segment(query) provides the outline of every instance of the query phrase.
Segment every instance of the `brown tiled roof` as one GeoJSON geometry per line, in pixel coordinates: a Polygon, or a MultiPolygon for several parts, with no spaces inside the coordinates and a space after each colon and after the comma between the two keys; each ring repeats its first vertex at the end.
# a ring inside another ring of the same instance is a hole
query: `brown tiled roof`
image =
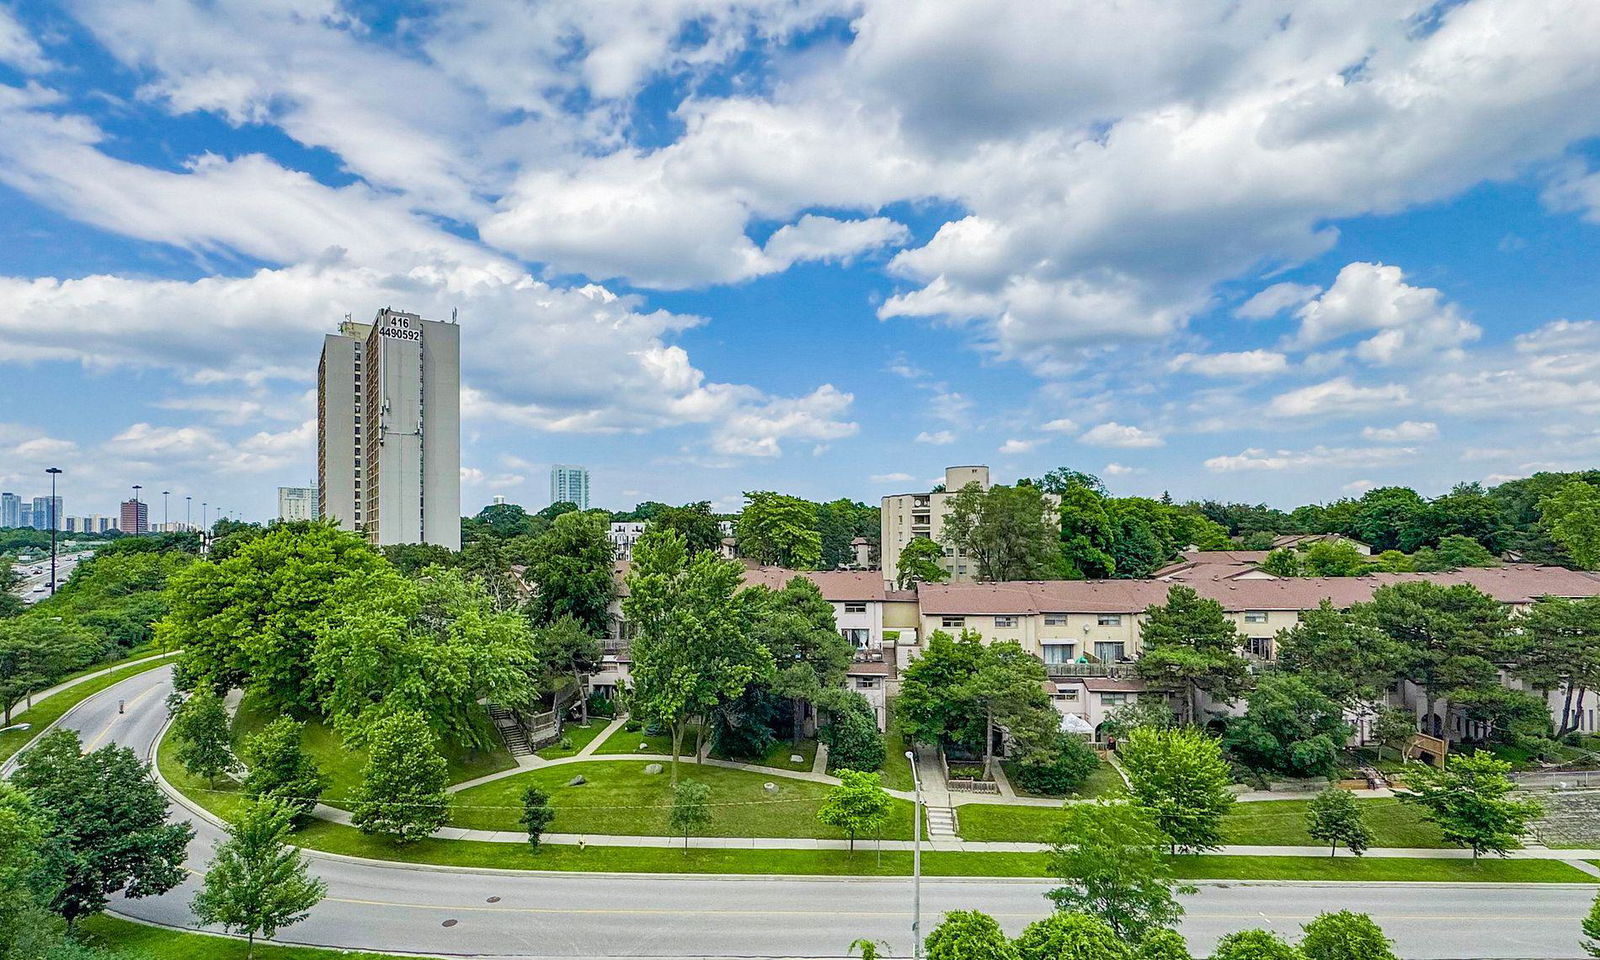
{"type": "Polygon", "coordinates": [[[1054,682],[1057,689],[1068,686],[1080,685],[1090,692],[1146,692],[1148,688],[1145,680],[1133,678],[1084,677],[1058,679],[1054,682]]]}
{"type": "MultiPolygon", "coordinates": [[[[886,591],[881,571],[799,571],[773,566],[746,565],[742,573],[743,586],[764,585],[773,589],[782,589],[794,576],[803,576],[816,583],[823,597],[831,602],[902,600],[915,600],[915,592],[886,591]]],[[[631,566],[630,561],[618,561],[614,565],[613,571],[618,597],[627,595],[625,579],[631,566]]]]}
{"type": "MultiPolygon", "coordinates": [[[[1423,580],[1444,584],[1469,583],[1503,603],[1528,603],[1542,596],[1581,597],[1600,595],[1600,576],[1556,567],[1526,565],[1496,568],[1472,568],[1440,573],[1376,574],[1361,577],[1201,580],[1186,583],[1201,595],[1219,601],[1226,611],[1314,609],[1324,597],[1340,608],[1369,600],[1378,586],[1410,580],[1423,580]]],[[[986,584],[923,584],[918,587],[923,615],[964,615],[1064,613],[1134,613],[1164,601],[1171,583],[1155,580],[1102,580],[1098,581],[1023,581],[986,584]]]]}

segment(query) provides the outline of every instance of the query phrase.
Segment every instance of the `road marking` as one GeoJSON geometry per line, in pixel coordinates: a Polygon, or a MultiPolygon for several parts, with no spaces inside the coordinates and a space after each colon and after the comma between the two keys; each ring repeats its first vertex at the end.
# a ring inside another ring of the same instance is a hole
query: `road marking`
{"type": "MultiPolygon", "coordinates": [[[[112,729],[117,723],[118,719],[113,718],[88,746],[88,750],[95,750],[110,733],[112,729]]],[[[159,689],[159,685],[151,687],[131,700],[124,702],[124,710],[132,707],[159,689]]],[[[126,714],[117,714],[118,718],[126,714]]]]}

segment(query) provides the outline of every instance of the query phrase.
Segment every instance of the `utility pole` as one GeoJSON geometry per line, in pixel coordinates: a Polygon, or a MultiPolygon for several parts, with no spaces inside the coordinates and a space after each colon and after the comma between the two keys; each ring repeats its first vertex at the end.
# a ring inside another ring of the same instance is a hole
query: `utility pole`
{"type": "Polygon", "coordinates": [[[921,960],[922,940],[920,932],[920,857],[922,813],[922,800],[920,790],[920,779],[918,775],[915,757],[913,751],[906,751],[905,755],[910,763],[914,782],[914,849],[913,872],[913,960],[921,960]]]}
{"type": "Polygon", "coordinates": [[[55,596],[57,584],[57,528],[58,524],[57,509],[57,476],[63,472],[60,468],[50,467],[45,471],[50,475],[51,485],[51,494],[49,502],[49,521],[51,533],[51,558],[50,595],[55,596]]]}

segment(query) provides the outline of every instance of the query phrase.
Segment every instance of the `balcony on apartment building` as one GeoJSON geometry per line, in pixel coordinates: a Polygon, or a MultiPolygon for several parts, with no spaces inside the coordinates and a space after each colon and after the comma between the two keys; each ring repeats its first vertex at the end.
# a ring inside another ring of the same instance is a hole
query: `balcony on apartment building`
{"type": "Polygon", "coordinates": [[[1048,676],[1055,678],[1081,677],[1133,678],[1137,676],[1136,665],[1132,662],[1074,662],[1049,662],[1045,664],[1048,676]]]}

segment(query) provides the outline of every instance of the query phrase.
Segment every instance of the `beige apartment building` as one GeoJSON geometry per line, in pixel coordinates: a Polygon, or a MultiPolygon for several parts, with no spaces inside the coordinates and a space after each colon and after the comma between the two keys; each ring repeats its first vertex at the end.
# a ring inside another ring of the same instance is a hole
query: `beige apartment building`
{"type": "MultiPolygon", "coordinates": [[[[887,496],[881,499],[880,564],[885,584],[893,587],[901,551],[915,538],[924,537],[939,543],[952,497],[970,483],[976,483],[980,490],[987,491],[991,485],[989,468],[983,465],[947,466],[942,491],[887,496]]],[[[945,547],[944,565],[954,583],[972,582],[976,567],[959,551],[945,547]]]]}

